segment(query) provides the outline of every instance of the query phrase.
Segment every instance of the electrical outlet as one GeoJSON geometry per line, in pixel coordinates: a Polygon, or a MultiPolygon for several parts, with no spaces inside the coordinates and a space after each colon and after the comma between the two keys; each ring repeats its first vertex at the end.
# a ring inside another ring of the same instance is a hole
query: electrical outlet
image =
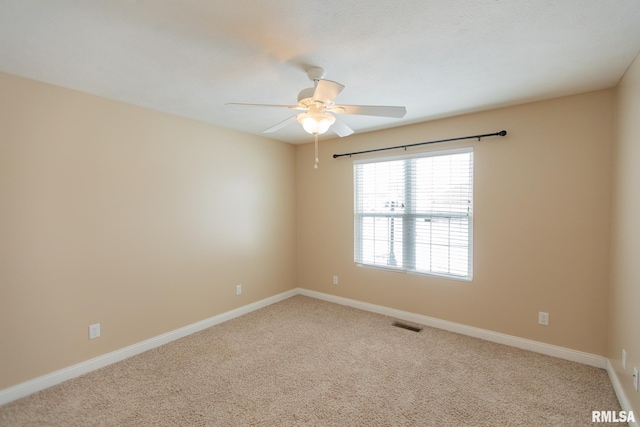
{"type": "Polygon", "coordinates": [[[99,324],[94,324],[89,326],[89,339],[94,339],[100,337],[100,324],[98,323],[99,324]]]}
{"type": "Polygon", "coordinates": [[[639,384],[638,371],[636,367],[634,367],[633,374],[633,385],[636,392],[638,392],[639,388],[639,384]]]}
{"type": "Polygon", "coordinates": [[[243,285],[239,284],[237,285],[236,286],[236,295],[240,295],[242,292],[242,286],[243,285]]]}
{"type": "Polygon", "coordinates": [[[626,369],[626,352],[623,348],[622,353],[622,359],[621,357],[622,364],[622,368],[625,369],[626,369]]]}
{"type": "Polygon", "coordinates": [[[539,312],[539,316],[538,323],[541,325],[549,326],[549,313],[543,312],[539,312]]]}
{"type": "Polygon", "coordinates": [[[334,285],[338,285],[338,276],[333,276],[333,283],[334,285]]]}

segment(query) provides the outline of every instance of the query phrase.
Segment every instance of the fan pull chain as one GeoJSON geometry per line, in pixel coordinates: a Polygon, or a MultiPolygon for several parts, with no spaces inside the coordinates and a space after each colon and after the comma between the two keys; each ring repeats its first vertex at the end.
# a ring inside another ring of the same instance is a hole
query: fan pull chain
{"type": "Polygon", "coordinates": [[[318,134],[316,133],[314,133],[315,139],[315,160],[314,169],[318,169],[319,158],[318,157],[318,134]]]}

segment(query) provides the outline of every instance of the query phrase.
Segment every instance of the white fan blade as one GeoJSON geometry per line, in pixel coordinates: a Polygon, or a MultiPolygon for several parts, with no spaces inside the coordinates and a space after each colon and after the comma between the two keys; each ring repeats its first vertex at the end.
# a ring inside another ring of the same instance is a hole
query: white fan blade
{"type": "Polygon", "coordinates": [[[340,137],[345,137],[354,133],[354,131],[348,126],[341,121],[337,119],[336,120],[333,124],[330,129],[340,137]]]}
{"type": "Polygon", "coordinates": [[[290,109],[305,110],[305,109],[297,105],[293,106],[287,105],[262,104],[260,104],[238,103],[226,103],[225,105],[239,106],[248,107],[258,107],[279,108],[285,108],[290,109]]]}
{"type": "Polygon", "coordinates": [[[348,114],[361,115],[376,116],[398,118],[403,118],[406,114],[406,108],[401,106],[382,106],[360,105],[336,105],[326,110],[339,114],[348,114]]]}
{"type": "Polygon", "coordinates": [[[295,121],[296,121],[296,119],[297,115],[291,117],[263,131],[263,133],[270,133],[278,130],[282,128],[295,121]]]}
{"type": "Polygon", "coordinates": [[[344,86],[336,82],[328,80],[319,80],[315,89],[313,96],[313,100],[322,102],[326,105],[332,104],[334,100],[337,96],[344,88],[344,86]]]}

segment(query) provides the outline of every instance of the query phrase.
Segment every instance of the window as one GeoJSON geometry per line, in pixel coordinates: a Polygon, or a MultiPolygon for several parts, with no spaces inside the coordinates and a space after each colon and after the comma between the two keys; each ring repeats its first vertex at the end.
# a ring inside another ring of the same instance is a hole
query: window
{"type": "Polygon", "coordinates": [[[460,149],[423,153],[416,155],[354,162],[355,198],[355,262],[359,264],[472,280],[473,148],[460,149]]]}

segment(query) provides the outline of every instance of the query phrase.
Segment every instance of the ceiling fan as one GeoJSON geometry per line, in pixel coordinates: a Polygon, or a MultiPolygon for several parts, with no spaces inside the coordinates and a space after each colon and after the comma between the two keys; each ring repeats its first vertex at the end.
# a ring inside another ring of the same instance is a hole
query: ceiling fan
{"type": "Polygon", "coordinates": [[[284,108],[303,111],[303,112],[289,118],[263,131],[265,133],[274,132],[296,121],[300,123],[306,132],[315,136],[316,144],[316,169],[318,164],[317,147],[317,135],[326,133],[330,128],[340,137],[347,136],[355,132],[348,126],[335,118],[334,114],[345,114],[400,118],[404,117],[406,113],[406,108],[402,106],[345,105],[335,104],[334,100],[345,87],[337,82],[322,79],[325,74],[323,69],[315,67],[307,70],[307,76],[314,83],[314,87],[306,88],[299,92],[297,105],[250,104],[244,103],[230,103],[226,105],[278,108],[284,108]]]}

